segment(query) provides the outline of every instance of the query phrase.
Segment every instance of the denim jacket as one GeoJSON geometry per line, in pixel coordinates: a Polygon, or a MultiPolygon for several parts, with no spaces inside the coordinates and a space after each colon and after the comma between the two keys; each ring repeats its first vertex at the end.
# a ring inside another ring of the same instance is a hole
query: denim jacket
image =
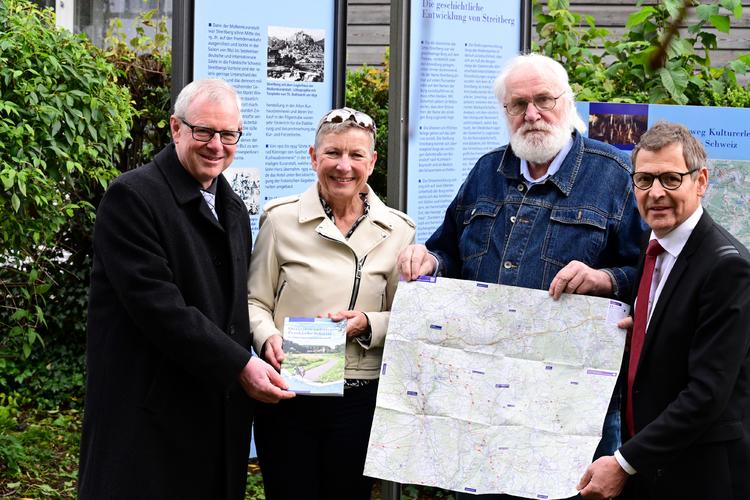
{"type": "Polygon", "coordinates": [[[637,210],[630,176],[630,163],[626,154],[607,144],[586,138],[575,131],[573,145],[558,171],[543,182],[528,187],[520,173],[520,160],[507,145],[487,153],[478,160],[448,208],[443,223],[427,241],[426,246],[439,259],[438,273],[443,276],[547,290],[559,270],[573,260],[578,260],[593,268],[607,272],[614,281],[614,297],[627,298],[635,279],[641,235],[645,229],[637,210]]]}

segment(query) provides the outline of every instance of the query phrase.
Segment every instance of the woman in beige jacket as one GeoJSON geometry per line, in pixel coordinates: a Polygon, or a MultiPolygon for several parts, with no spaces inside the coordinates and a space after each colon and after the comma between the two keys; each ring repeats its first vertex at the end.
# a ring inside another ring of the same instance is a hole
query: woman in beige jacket
{"type": "Polygon", "coordinates": [[[302,194],[271,201],[265,208],[251,261],[249,284],[249,311],[255,351],[279,370],[283,361],[282,330],[285,316],[328,316],[335,320],[347,319],[347,333],[344,398],[300,396],[277,405],[262,405],[255,423],[256,443],[267,499],[369,499],[373,480],[362,475],[377,391],[377,384],[390,308],[399,278],[396,262],[399,251],[414,241],[415,225],[408,216],[383,204],[366,182],[376,162],[374,121],[367,115],[349,108],[331,110],[320,121],[313,146],[309,151],[313,170],[317,173],[317,181],[302,194]]]}

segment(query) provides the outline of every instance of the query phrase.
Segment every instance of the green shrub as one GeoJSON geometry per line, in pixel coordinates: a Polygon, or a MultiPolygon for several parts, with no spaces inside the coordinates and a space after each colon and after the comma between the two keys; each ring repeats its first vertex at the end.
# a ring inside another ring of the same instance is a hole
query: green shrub
{"type": "Polygon", "coordinates": [[[111,20],[105,40],[106,57],[117,69],[119,83],[127,87],[132,97],[135,114],[130,134],[121,152],[118,167],[120,171],[130,170],[148,162],[159,151],[170,142],[169,120],[171,101],[171,39],[169,35],[166,17],[155,19],[157,11],[153,9],[139,14],[133,23],[136,33],[129,41],[122,29],[122,22],[119,18],[111,20]]]}
{"type": "Polygon", "coordinates": [[[383,69],[364,66],[355,70],[347,70],[346,81],[346,105],[368,114],[374,119],[377,125],[376,144],[376,150],[378,154],[378,159],[374,170],[368,182],[380,197],[385,198],[387,186],[388,121],[389,52],[386,52],[383,69]]]}
{"type": "Polygon", "coordinates": [[[265,493],[262,480],[262,476],[256,459],[248,465],[248,473],[246,481],[245,500],[265,500],[265,493]]]}
{"type": "MultiPolygon", "coordinates": [[[[69,64],[81,78],[104,82],[115,90],[113,98],[118,106],[109,105],[112,113],[121,113],[113,120],[130,128],[129,134],[119,133],[117,142],[100,159],[108,174],[95,182],[83,183],[76,176],[69,179],[70,185],[61,188],[62,195],[68,199],[80,199],[85,211],[66,221],[56,233],[57,255],[65,255],[64,259],[53,257],[55,265],[45,268],[50,282],[54,283],[50,296],[55,298],[43,304],[44,322],[36,325],[36,334],[44,339],[45,349],[27,349],[28,359],[22,360],[10,346],[4,346],[0,355],[0,392],[16,391],[22,403],[40,408],[80,407],[83,401],[84,377],[85,328],[89,275],[91,263],[91,236],[93,224],[93,211],[110,179],[123,171],[132,169],[147,161],[170,141],[168,123],[170,96],[171,47],[165,19],[154,20],[154,11],[147,11],[136,19],[136,36],[127,41],[119,19],[111,23],[103,52],[81,38],[58,31],[46,20],[37,30],[52,30],[55,36],[71,38],[100,68],[90,64],[82,71],[69,64]],[[94,70],[98,71],[97,76],[89,73],[94,70]]],[[[75,90],[76,80],[66,81],[64,75],[59,75],[60,85],[75,90]]],[[[30,14],[44,20],[50,14],[29,10],[30,14]]],[[[0,323],[6,323],[9,313],[0,313],[0,323]]],[[[82,109],[77,96],[72,108],[82,109]]],[[[39,52],[53,49],[41,47],[39,52]]]]}
{"type": "Polygon", "coordinates": [[[80,434],[80,413],[73,410],[63,411],[21,411],[15,401],[4,398],[0,395],[0,498],[74,498],[76,489],[75,480],[77,475],[78,453],[80,434]]]}
{"type": "Polygon", "coordinates": [[[0,198],[0,328],[4,334],[0,339],[0,392],[7,392],[9,385],[20,384],[27,371],[21,363],[42,341],[41,331],[49,324],[48,305],[68,299],[60,295],[59,279],[68,273],[70,263],[79,259],[76,233],[69,228],[89,226],[94,213],[92,200],[118,171],[113,167],[113,158],[127,136],[132,116],[128,92],[116,83],[116,71],[87,39],[56,28],[52,11],[39,9],[27,0],[6,0],[0,4],[0,178],[3,194],[0,198]]]}
{"type": "Polygon", "coordinates": [[[723,91],[712,91],[707,98],[706,105],[733,107],[750,107],[750,88],[744,87],[730,87],[723,91]]]}
{"type": "Polygon", "coordinates": [[[20,464],[29,459],[21,440],[14,432],[18,425],[17,420],[17,413],[13,399],[0,394],[0,464],[4,464],[5,471],[0,465],[0,472],[4,475],[17,475],[20,471],[20,464]]]}
{"type": "Polygon", "coordinates": [[[628,18],[625,34],[619,39],[612,39],[608,30],[596,27],[593,17],[583,18],[569,10],[570,0],[548,0],[546,6],[535,0],[533,8],[539,41],[533,44],[533,48],[561,62],[568,70],[572,87],[580,100],[591,101],[707,105],[748,105],[748,90],[737,82],[737,75],[746,73],[750,67],[750,55],[744,55],[722,67],[712,67],[711,54],[717,47],[716,35],[707,30],[712,27],[721,32],[729,32],[731,18],[740,19],[742,15],[741,0],[715,0],[708,2],[689,1],[696,15],[696,20],[689,24],[685,33],[676,32],[666,48],[661,47],[672,24],[679,16],[683,0],[667,0],[654,4],[644,5],[628,18]],[[604,49],[595,51],[596,46],[604,49]]]}

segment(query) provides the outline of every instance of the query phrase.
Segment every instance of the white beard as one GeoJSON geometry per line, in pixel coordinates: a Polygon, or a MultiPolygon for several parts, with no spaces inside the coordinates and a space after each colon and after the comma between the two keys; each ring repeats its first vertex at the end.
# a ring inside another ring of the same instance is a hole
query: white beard
{"type": "Polygon", "coordinates": [[[566,123],[561,123],[557,125],[550,125],[540,120],[536,124],[525,123],[510,137],[510,144],[513,151],[519,158],[523,159],[532,164],[542,164],[551,161],[566,144],[570,140],[571,132],[569,125],[566,123]],[[541,132],[527,133],[532,130],[543,131],[541,132]]]}

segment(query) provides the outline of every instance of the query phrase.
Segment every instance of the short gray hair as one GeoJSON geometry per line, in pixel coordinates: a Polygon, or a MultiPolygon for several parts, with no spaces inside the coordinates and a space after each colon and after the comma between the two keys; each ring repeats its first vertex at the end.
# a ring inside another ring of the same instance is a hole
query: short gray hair
{"type": "MultiPolygon", "coordinates": [[[[641,137],[631,154],[631,162],[635,171],[637,154],[642,150],[655,152],[673,144],[681,144],[683,157],[688,170],[699,169],[703,167],[707,167],[707,156],[704,148],[701,142],[693,136],[689,129],[682,125],[661,120],[648,129],[641,137]]],[[[698,173],[697,171],[693,173],[693,179],[698,173]]]]}
{"type": "Polygon", "coordinates": [[[241,101],[234,87],[223,79],[201,79],[192,81],[181,90],[175,102],[174,109],[174,114],[180,118],[186,119],[187,110],[197,97],[205,97],[212,102],[219,102],[228,97],[234,100],[239,114],[239,128],[242,129],[242,120],[241,101]]]}
{"type": "Polygon", "coordinates": [[[351,129],[362,130],[367,132],[370,139],[370,151],[375,152],[376,136],[376,125],[374,119],[365,113],[351,108],[345,107],[343,108],[330,110],[320,120],[315,136],[315,148],[317,149],[323,137],[330,134],[341,134],[346,132],[351,129]],[[372,128],[360,125],[356,120],[348,119],[341,121],[326,121],[330,114],[342,111],[354,114],[358,116],[364,115],[364,118],[372,122],[372,128]]]}
{"type": "Polygon", "coordinates": [[[571,130],[576,129],[580,132],[584,132],[587,127],[579,115],[575,106],[575,97],[569,82],[569,78],[566,70],[560,63],[549,57],[538,53],[528,53],[513,57],[505,64],[493,84],[493,91],[501,106],[505,104],[505,95],[507,91],[506,83],[509,76],[518,70],[527,67],[533,67],[544,70],[550,75],[553,82],[562,88],[564,102],[566,107],[566,113],[571,130]]]}

